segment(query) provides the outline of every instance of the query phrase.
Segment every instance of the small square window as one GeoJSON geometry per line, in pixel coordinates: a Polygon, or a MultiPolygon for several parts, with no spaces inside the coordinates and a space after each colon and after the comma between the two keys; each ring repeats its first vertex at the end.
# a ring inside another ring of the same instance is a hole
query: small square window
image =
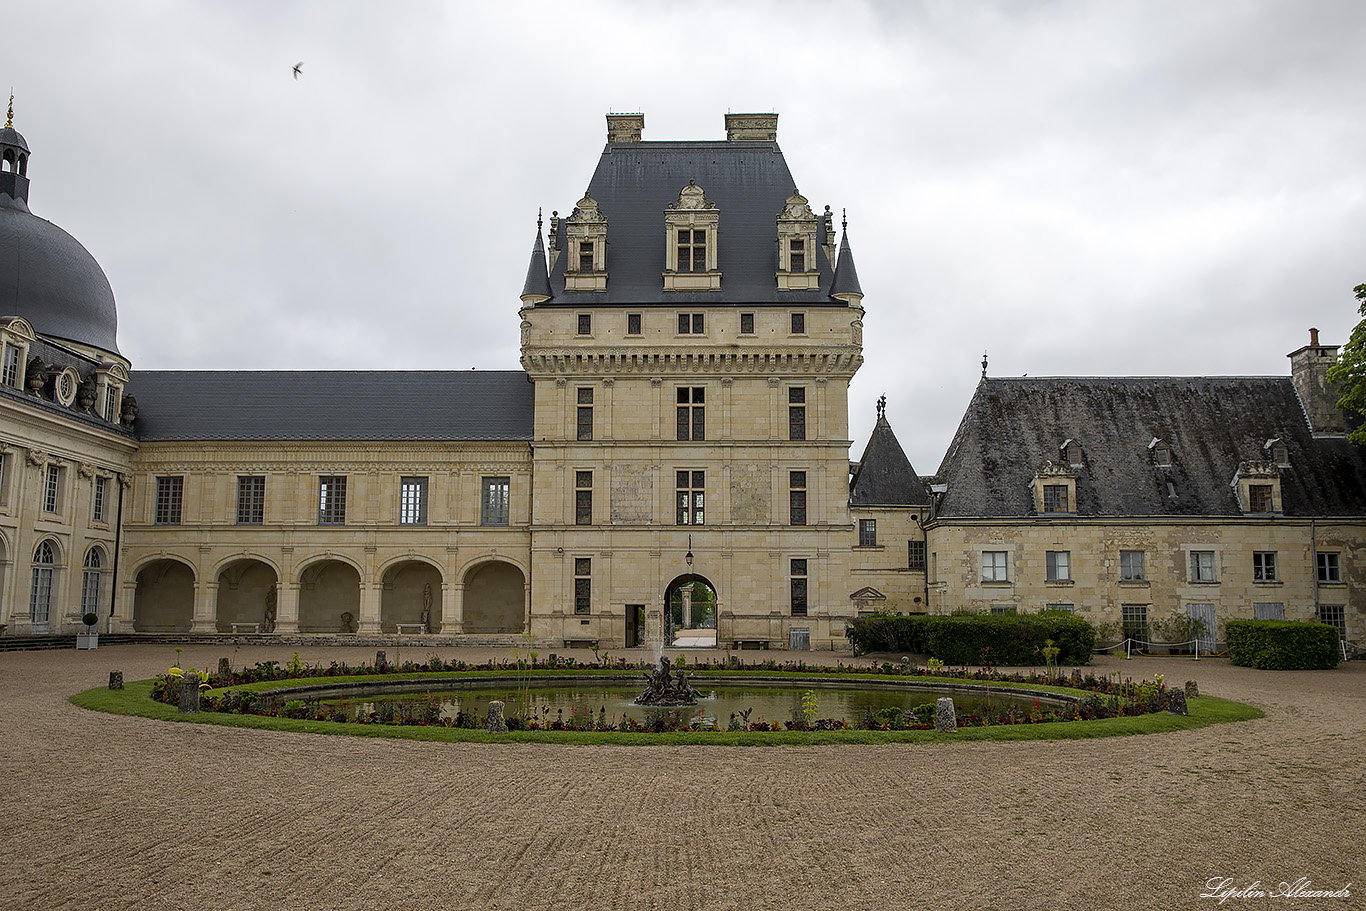
{"type": "Polygon", "coordinates": [[[640,335],[642,332],[642,314],[627,314],[627,335],[640,335]]]}
{"type": "Polygon", "coordinates": [[[704,314],[700,313],[680,313],[678,319],[678,330],[679,334],[703,334],[705,325],[704,314]]]}
{"type": "Polygon", "coordinates": [[[1316,554],[1317,580],[1321,583],[1336,584],[1341,583],[1340,556],[1339,552],[1327,552],[1321,551],[1316,554]]]}
{"type": "Polygon", "coordinates": [[[1214,551],[1192,551],[1190,556],[1191,562],[1190,581],[1194,582],[1211,583],[1215,582],[1214,551]]]}
{"type": "Polygon", "coordinates": [[[1004,582],[1008,581],[1007,551],[988,551],[982,553],[982,582],[1004,582]]]}
{"type": "Polygon", "coordinates": [[[582,336],[591,335],[591,327],[592,319],[590,314],[580,314],[577,319],[578,321],[578,334],[582,336]]]}
{"type": "Polygon", "coordinates": [[[1046,556],[1046,581],[1070,581],[1070,551],[1047,551],[1046,556]]]}
{"type": "Polygon", "coordinates": [[[1249,512],[1256,513],[1273,513],[1272,484],[1254,484],[1249,486],[1249,512]]]}
{"type": "Polygon", "coordinates": [[[805,334],[805,318],[804,313],[791,313],[791,333],[795,335],[805,334]]]}
{"type": "Polygon", "coordinates": [[[1120,576],[1122,581],[1146,581],[1145,566],[1145,552],[1136,550],[1126,550],[1120,552],[1120,576]]]}
{"type": "Polygon", "coordinates": [[[1253,582],[1273,582],[1278,581],[1276,559],[1276,552],[1253,552],[1253,582]]]}
{"type": "Polygon", "coordinates": [[[740,334],[755,334],[755,315],[752,313],[740,313],[740,334]]]}
{"type": "Polygon", "coordinates": [[[1043,490],[1043,507],[1045,513],[1069,513],[1069,495],[1068,485],[1062,485],[1044,485],[1043,490]]]}

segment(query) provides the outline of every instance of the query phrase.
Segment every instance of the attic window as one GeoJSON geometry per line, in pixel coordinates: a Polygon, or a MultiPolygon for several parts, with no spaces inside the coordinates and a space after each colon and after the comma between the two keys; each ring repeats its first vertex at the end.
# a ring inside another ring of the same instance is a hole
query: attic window
{"type": "Polygon", "coordinates": [[[1068,484],[1049,484],[1043,486],[1043,511],[1047,513],[1064,513],[1069,512],[1068,484]]]}
{"type": "Polygon", "coordinates": [[[1276,464],[1278,468],[1285,468],[1289,467],[1287,448],[1283,442],[1278,438],[1267,441],[1265,448],[1271,460],[1276,464]]]}
{"type": "Polygon", "coordinates": [[[1081,446],[1077,441],[1069,439],[1063,443],[1062,448],[1065,458],[1067,464],[1073,467],[1083,467],[1083,456],[1081,446]]]}
{"type": "Polygon", "coordinates": [[[67,368],[59,374],[54,387],[57,400],[62,406],[68,406],[73,402],[80,379],[72,368],[67,368]]]}
{"type": "Polygon", "coordinates": [[[810,290],[819,287],[819,273],[815,256],[817,248],[817,219],[806,198],[794,189],[793,193],[785,202],[776,219],[777,235],[777,286],[780,291],[793,290],[810,290]]]}
{"type": "Polygon", "coordinates": [[[718,268],[719,210],[707,197],[703,189],[691,181],[680,192],[677,200],[667,206],[664,213],[666,241],[663,286],[664,291],[720,291],[721,274],[718,268]]]}
{"type": "Polygon", "coordinates": [[[1162,440],[1154,438],[1149,445],[1154,465],[1158,467],[1171,467],[1171,448],[1162,440]]]}

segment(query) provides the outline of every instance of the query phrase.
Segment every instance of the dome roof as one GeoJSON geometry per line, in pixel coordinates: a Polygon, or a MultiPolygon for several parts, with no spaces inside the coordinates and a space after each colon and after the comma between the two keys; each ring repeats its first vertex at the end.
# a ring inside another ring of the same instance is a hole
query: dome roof
{"type": "Polygon", "coordinates": [[[87,345],[116,354],[117,316],[113,291],[103,271],[91,254],[70,235],[52,223],[31,214],[15,198],[0,194],[0,316],[22,316],[41,334],[87,345]]]}

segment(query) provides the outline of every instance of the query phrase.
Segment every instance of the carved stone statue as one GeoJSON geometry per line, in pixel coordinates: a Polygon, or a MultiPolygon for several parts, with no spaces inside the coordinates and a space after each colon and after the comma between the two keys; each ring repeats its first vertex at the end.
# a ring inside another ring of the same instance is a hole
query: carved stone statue
{"type": "Polygon", "coordinates": [[[431,633],[431,611],[433,599],[430,583],[424,584],[423,597],[423,604],[420,619],[424,633],[431,633]]]}
{"type": "Polygon", "coordinates": [[[671,676],[671,661],[662,655],[656,670],[643,674],[647,684],[647,689],[634,700],[635,704],[642,705],[665,706],[691,705],[696,704],[699,694],[687,681],[688,675],[684,669],[679,669],[671,676]]]}
{"type": "Polygon", "coordinates": [[[272,584],[268,590],[265,597],[265,606],[262,627],[263,632],[274,632],[276,627],[277,603],[277,586],[272,584]]]}
{"type": "Polygon", "coordinates": [[[358,629],[352,613],[347,611],[341,613],[341,631],[345,633],[354,633],[358,629]]]}

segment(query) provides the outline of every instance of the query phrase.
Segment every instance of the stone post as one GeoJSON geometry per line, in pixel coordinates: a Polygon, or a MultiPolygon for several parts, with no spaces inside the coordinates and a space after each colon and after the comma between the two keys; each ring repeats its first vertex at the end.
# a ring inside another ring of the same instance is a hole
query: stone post
{"type": "Polygon", "coordinates": [[[110,671],[108,687],[111,690],[124,690],[124,679],[123,672],[118,670],[110,671]]]}
{"type": "Polygon", "coordinates": [[[1179,689],[1174,689],[1169,692],[1168,712],[1177,715],[1189,715],[1185,692],[1179,689]]]}
{"type": "Polygon", "coordinates": [[[1192,680],[1193,681],[1186,681],[1184,689],[1184,694],[1187,699],[1199,698],[1199,692],[1197,682],[1192,680]]]}
{"type": "Polygon", "coordinates": [[[231,677],[231,668],[229,660],[227,657],[220,657],[218,664],[218,676],[226,680],[231,677]]]}
{"type": "Polygon", "coordinates": [[[942,697],[937,700],[935,716],[935,731],[940,732],[956,732],[957,728],[956,713],[952,697],[942,697]]]}
{"type": "Polygon", "coordinates": [[[380,650],[376,652],[375,663],[376,670],[384,670],[388,668],[387,657],[385,651],[380,650]]]}
{"type": "Polygon", "coordinates": [[[188,672],[182,677],[182,686],[178,708],[178,713],[193,713],[199,711],[199,679],[196,673],[188,672]]]}
{"type": "Polygon", "coordinates": [[[486,731],[490,733],[507,733],[508,729],[504,714],[504,702],[495,700],[489,703],[487,715],[486,731]]]}

